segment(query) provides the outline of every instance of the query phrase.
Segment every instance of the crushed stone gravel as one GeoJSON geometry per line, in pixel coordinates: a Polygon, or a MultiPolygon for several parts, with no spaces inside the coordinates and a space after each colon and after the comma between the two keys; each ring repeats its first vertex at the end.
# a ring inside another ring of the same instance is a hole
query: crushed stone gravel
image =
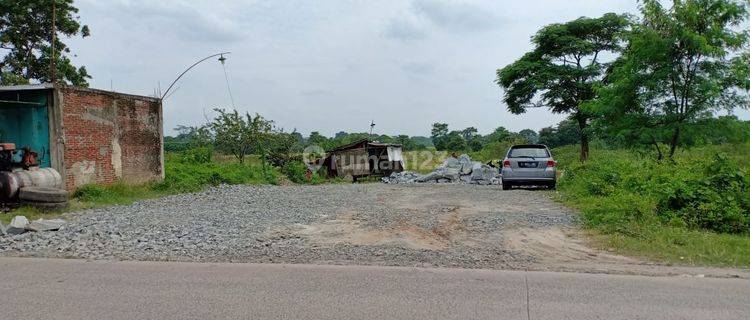
{"type": "Polygon", "coordinates": [[[373,183],[312,186],[218,186],[199,193],[178,195],[138,202],[131,205],[96,209],[70,214],[64,228],[54,232],[31,232],[13,236],[0,237],[0,254],[9,256],[64,257],[91,259],[219,262],[306,263],[385,265],[401,266],[506,269],[522,268],[537,261],[538,257],[508,248],[503,241],[503,231],[516,228],[572,227],[576,225],[576,213],[549,199],[545,191],[515,190],[506,192],[495,186],[455,185],[390,185],[373,183]]]}

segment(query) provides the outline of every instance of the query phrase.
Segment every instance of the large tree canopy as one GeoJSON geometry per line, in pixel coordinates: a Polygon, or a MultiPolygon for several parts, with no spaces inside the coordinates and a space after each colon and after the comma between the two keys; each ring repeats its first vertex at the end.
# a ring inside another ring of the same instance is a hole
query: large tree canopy
{"type": "Polygon", "coordinates": [[[595,98],[594,87],[599,84],[607,66],[604,60],[621,49],[620,35],[627,27],[629,23],[627,16],[609,13],[599,18],[580,18],[566,23],[549,25],[541,29],[532,39],[534,50],[525,54],[521,59],[497,71],[497,83],[505,90],[504,101],[510,111],[516,114],[524,113],[529,107],[547,107],[554,113],[568,113],[579,125],[581,132],[581,160],[585,161],[588,156],[588,136],[585,132],[591,116],[582,109],[581,105],[595,98]]]}
{"type": "Polygon", "coordinates": [[[69,59],[70,49],[60,40],[62,36],[71,37],[80,35],[84,37],[89,36],[89,28],[85,25],[81,25],[77,15],[78,9],[73,6],[73,0],[5,0],[0,2],[0,53],[4,56],[0,62],[0,81],[3,85],[22,84],[33,82],[51,82],[51,60],[53,56],[55,60],[57,80],[80,86],[88,86],[86,79],[91,78],[84,67],[76,68],[69,59]],[[54,1],[55,7],[55,24],[56,34],[54,44],[54,55],[52,50],[52,5],[54,1]]]}
{"type": "Polygon", "coordinates": [[[747,1],[723,0],[674,0],[670,7],[664,7],[659,0],[643,0],[641,5],[642,19],[633,28],[628,37],[628,47],[614,64],[607,78],[607,84],[598,90],[599,98],[589,109],[605,116],[603,128],[609,129],[609,134],[630,142],[642,142],[653,144],[661,159],[664,153],[659,146],[663,142],[669,145],[669,157],[673,156],[679,144],[686,125],[711,117],[719,110],[730,110],[737,107],[747,107],[748,103],[746,92],[750,78],[750,60],[747,52],[748,32],[739,28],[748,15],[747,1]]]}

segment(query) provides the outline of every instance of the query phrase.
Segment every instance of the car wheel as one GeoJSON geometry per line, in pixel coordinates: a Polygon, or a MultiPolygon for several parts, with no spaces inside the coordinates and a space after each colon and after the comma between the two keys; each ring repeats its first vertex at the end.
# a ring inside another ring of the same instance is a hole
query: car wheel
{"type": "Polygon", "coordinates": [[[508,190],[512,189],[512,185],[509,183],[503,182],[502,185],[503,190],[508,190]]]}
{"type": "Polygon", "coordinates": [[[548,184],[548,188],[551,190],[555,190],[556,188],[556,181],[554,181],[548,184]]]}

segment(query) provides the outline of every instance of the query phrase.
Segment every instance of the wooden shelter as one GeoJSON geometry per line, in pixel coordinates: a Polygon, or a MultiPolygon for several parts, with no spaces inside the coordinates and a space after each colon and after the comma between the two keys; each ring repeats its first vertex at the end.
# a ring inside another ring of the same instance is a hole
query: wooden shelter
{"type": "Polygon", "coordinates": [[[362,139],[346,145],[327,151],[324,163],[328,171],[329,177],[351,177],[355,179],[374,175],[381,176],[389,175],[393,172],[400,172],[404,170],[404,164],[402,146],[397,144],[391,144],[370,141],[366,139],[362,139]]]}

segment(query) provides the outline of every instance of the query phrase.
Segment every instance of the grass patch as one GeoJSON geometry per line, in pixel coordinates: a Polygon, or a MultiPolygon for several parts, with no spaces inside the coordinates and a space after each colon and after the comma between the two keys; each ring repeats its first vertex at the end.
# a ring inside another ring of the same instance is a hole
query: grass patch
{"type": "Polygon", "coordinates": [[[749,267],[750,263],[750,189],[746,171],[749,166],[750,143],[729,145],[707,146],[680,151],[673,161],[656,162],[654,155],[628,150],[610,150],[594,149],[590,160],[583,165],[577,161],[577,148],[572,146],[559,148],[553,151],[564,173],[558,182],[558,200],[581,211],[586,227],[594,231],[596,243],[604,248],[612,248],[624,254],[677,264],[749,267]]]}
{"type": "Polygon", "coordinates": [[[595,236],[595,241],[604,248],[615,248],[620,252],[628,255],[640,257],[656,261],[663,261],[671,264],[684,265],[702,265],[726,267],[745,267],[750,266],[750,237],[743,235],[721,234],[712,232],[675,227],[653,225],[651,226],[640,226],[632,229],[625,233],[621,232],[595,236]]]}

